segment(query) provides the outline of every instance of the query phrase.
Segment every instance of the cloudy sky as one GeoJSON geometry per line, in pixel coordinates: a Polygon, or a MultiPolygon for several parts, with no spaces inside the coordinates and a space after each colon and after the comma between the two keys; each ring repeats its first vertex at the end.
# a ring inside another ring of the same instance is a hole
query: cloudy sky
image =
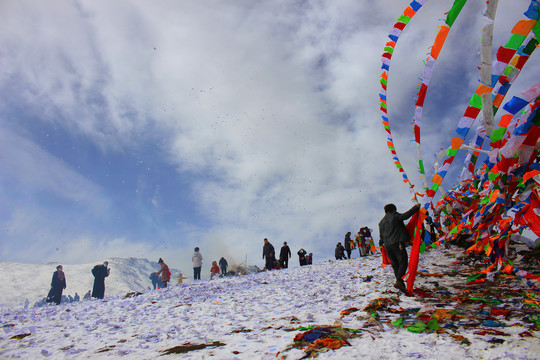
{"type": "MultiPolygon", "coordinates": [[[[348,230],[354,233],[364,224],[376,230],[385,203],[394,202],[401,211],[412,205],[409,191],[394,166],[381,123],[378,98],[381,57],[390,29],[409,2],[400,0],[147,1],[52,1],[6,0],[0,3],[0,261],[79,263],[101,261],[112,256],[163,258],[170,266],[190,270],[193,246],[200,246],[206,266],[223,256],[236,263],[246,261],[261,266],[262,239],[268,237],[277,249],[287,240],[294,254],[301,246],[314,254],[315,262],[332,257],[335,245],[348,230]]],[[[424,105],[423,152],[429,172],[434,153],[447,145],[479,79],[479,54],[484,1],[469,1],[454,25],[436,67],[424,105]]],[[[410,128],[418,82],[426,56],[452,0],[427,2],[401,35],[391,64],[388,100],[397,152],[414,183],[421,186],[415,174],[415,153],[410,128]]],[[[500,0],[495,25],[494,51],[509,38],[510,29],[528,7],[529,0],[500,0]]],[[[524,91],[540,77],[538,57],[531,59],[513,88],[524,91]]],[[[449,177],[447,188],[457,179],[449,177]]]]}

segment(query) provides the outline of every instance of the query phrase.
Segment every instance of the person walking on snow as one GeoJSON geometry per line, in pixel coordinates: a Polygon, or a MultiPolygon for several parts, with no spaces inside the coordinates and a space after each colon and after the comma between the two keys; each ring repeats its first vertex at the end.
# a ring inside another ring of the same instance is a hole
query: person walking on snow
{"type": "Polygon", "coordinates": [[[167,288],[167,285],[170,280],[171,274],[169,268],[162,258],[160,258],[157,263],[161,265],[161,269],[156,274],[158,277],[161,273],[161,281],[163,284],[163,288],[167,288]]]}
{"type": "Polygon", "coordinates": [[[347,256],[347,260],[351,258],[351,232],[347,232],[344,239],[344,248],[346,252],[347,256]]]}
{"type": "Polygon", "coordinates": [[[63,289],[67,288],[66,287],[66,280],[62,265],[58,265],[55,272],[53,274],[51,284],[51,288],[47,297],[46,302],[55,302],[58,306],[61,302],[63,289]]]}
{"type": "Polygon", "coordinates": [[[194,280],[200,280],[200,276],[201,272],[202,264],[203,257],[199,251],[199,247],[195,247],[194,250],[194,254],[192,255],[192,259],[194,274],[194,280]]]}
{"type": "Polygon", "coordinates": [[[385,246],[385,250],[393,268],[396,279],[395,287],[405,293],[407,292],[405,284],[402,278],[406,273],[408,265],[408,255],[405,247],[405,243],[410,241],[407,230],[403,221],[408,219],[416,213],[420,209],[420,205],[416,204],[406,212],[402,214],[398,212],[395,204],[388,204],[384,206],[385,215],[379,223],[379,231],[380,237],[379,246],[385,246]]]}
{"type": "Polygon", "coordinates": [[[110,269],[108,269],[108,263],[106,260],[103,264],[99,264],[94,267],[91,271],[94,277],[94,281],[92,293],[92,297],[99,299],[104,299],[105,285],[104,281],[106,277],[110,276],[110,269]]]}
{"type": "Polygon", "coordinates": [[[288,268],[288,261],[291,256],[291,252],[289,246],[288,248],[287,242],[284,242],[283,246],[281,247],[280,254],[280,259],[281,267],[284,268],[288,268]]]}
{"type": "Polygon", "coordinates": [[[220,266],[222,276],[226,276],[228,264],[226,259],[223,256],[219,261],[219,268],[220,266]]]}
{"type": "Polygon", "coordinates": [[[265,264],[266,271],[267,270],[271,270],[275,268],[275,250],[273,246],[268,240],[269,239],[265,238],[264,241],[262,259],[266,259],[265,264]]]}

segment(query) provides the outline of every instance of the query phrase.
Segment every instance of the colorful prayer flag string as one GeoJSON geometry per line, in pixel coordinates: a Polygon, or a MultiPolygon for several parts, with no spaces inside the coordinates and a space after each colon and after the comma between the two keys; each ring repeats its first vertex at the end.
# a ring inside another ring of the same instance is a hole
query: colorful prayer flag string
{"type": "Polygon", "coordinates": [[[381,86],[381,90],[379,95],[380,103],[380,109],[382,113],[382,120],[383,126],[387,134],[387,145],[392,155],[396,167],[401,174],[402,174],[403,182],[407,184],[411,192],[413,192],[414,187],[407,175],[401,163],[397,154],[392,136],[387,106],[387,93],[388,71],[389,73],[392,55],[400,35],[411,19],[417,12],[428,0],[413,0],[398,19],[393,28],[388,36],[391,41],[386,43],[382,57],[382,71],[380,80],[381,86]]]}

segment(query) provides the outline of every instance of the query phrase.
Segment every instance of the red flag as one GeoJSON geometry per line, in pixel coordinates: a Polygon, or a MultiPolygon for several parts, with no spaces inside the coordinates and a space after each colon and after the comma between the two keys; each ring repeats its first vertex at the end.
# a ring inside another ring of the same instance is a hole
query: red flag
{"type": "Polygon", "coordinates": [[[530,230],[534,232],[538,236],[540,236],[540,217],[536,211],[540,210],[540,200],[534,190],[531,194],[531,198],[530,204],[526,209],[523,214],[523,219],[525,220],[525,224],[529,226],[530,230]]]}
{"type": "Polygon", "coordinates": [[[422,208],[412,217],[407,225],[407,229],[409,233],[409,235],[412,240],[412,247],[409,260],[408,271],[404,276],[404,277],[408,275],[407,282],[407,290],[410,294],[412,292],[417,270],[420,250],[420,246],[422,241],[421,236],[422,224],[426,217],[427,217],[425,208],[422,208]],[[412,232],[413,236],[411,236],[412,232]]]}
{"type": "Polygon", "coordinates": [[[391,263],[389,259],[385,250],[384,244],[382,247],[381,245],[382,259],[382,265],[383,269],[384,269],[386,265],[390,265],[391,263]]]}

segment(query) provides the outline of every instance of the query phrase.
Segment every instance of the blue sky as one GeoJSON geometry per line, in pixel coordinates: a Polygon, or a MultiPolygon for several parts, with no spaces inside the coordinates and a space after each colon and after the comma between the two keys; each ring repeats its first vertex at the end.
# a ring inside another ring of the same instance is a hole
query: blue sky
{"type": "MultiPolygon", "coordinates": [[[[207,267],[224,255],[232,263],[245,261],[261,266],[262,239],[268,237],[277,249],[286,240],[295,253],[301,247],[314,253],[315,261],[331,258],[336,242],[365,225],[376,230],[385,203],[394,202],[403,210],[411,205],[409,194],[393,164],[380,121],[378,98],[381,54],[391,28],[409,1],[198,1],[48,1],[7,0],[0,7],[0,261],[81,263],[99,261],[115,256],[162,258],[170,265],[188,271],[193,247],[200,246],[207,267]]],[[[446,147],[478,81],[478,54],[483,21],[481,1],[469,2],[453,27],[431,81],[424,112],[423,153],[429,169],[435,152],[446,147]]],[[[415,175],[415,152],[410,133],[417,84],[429,47],[453,1],[431,1],[422,8],[401,36],[391,64],[388,99],[397,152],[415,184],[421,185],[415,175]]],[[[530,1],[501,1],[495,22],[494,50],[508,39],[510,29],[526,9],[530,1]]],[[[514,88],[525,90],[539,78],[538,58],[532,58],[514,88]]]]}

